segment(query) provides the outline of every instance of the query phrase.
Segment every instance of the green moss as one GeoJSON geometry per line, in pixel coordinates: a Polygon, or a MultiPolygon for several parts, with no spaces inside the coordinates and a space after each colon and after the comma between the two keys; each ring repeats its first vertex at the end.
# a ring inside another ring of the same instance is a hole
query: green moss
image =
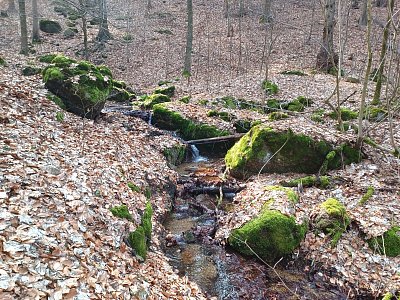
{"type": "Polygon", "coordinates": [[[229,237],[228,241],[231,246],[242,254],[254,256],[253,251],[264,260],[269,261],[274,261],[293,252],[293,250],[297,248],[304,237],[307,229],[305,225],[297,225],[295,221],[294,217],[284,215],[278,211],[272,210],[264,210],[258,217],[246,223],[240,228],[234,230],[229,237]]]}
{"type": "Polygon", "coordinates": [[[169,97],[167,95],[161,94],[152,94],[145,99],[142,104],[142,107],[146,109],[152,109],[154,105],[171,101],[169,97]]]}
{"type": "Polygon", "coordinates": [[[145,231],[143,227],[144,226],[138,226],[138,227],[135,231],[130,233],[128,239],[129,243],[131,246],[135,251],[136,255],[142,257],[140,258],[146,259],[147,253],[147,244],[145,231]]]}
{"type": "Polygon", "coordinates": [[[268,119],[271,121],[274,121],[288,118],[289,116],[285,113],[277,111],[273,112],[272,112],[268,115],[268,119]]]}
{"type": "Polygon", "coordinates": [[[198,104],[204,106],[208,105],[209,101],[206,99],[202,99],[198,101],[198,104]]]}
{"type": "Polygon", "coordinates": [[[42,73],[43,77],[43,80],[46,84],[48,81],[55,80],[60,81],[64,79],[64,75],[59,67],[56,67],[52,66],[44,69],[42,73]]]}
{"type": "Polygon", "coordinates": [[[6,64],[6,62],[4,58],[0,57],[0,66],[5,66],[6,64]]]}
{"type": "MultiPolygon", "coordinates": [[[[349,121],[347,120],[357,119],[358,117],[358,113],[347,108],[341,108],[341,117],[343,121],[349,121]]],[[[332,112],[328,115],[333,119],[337,119],[338,118],[338,114],[336,112],[332,112]]]]}
{"type": "Polygon", "coordinates": [[[311,116],[311,120],[318,123],[323,123],[324,121],[325,110],[323,109],[319,109],[315,111],[311,116]]]}
{"type": "Polygon", "coordinates": [[[329,165],[331,161],[333,161],[336,156],[336,151],[330,151],[326,156],[324,161],[319,171],[319,174],[323,175],[327,172],[328,168],[329,165]]]}
{"type": "Polygon", "coordinates": [[[388,292],[386,294],[385,292],[384,298],[383,296],[382,300],[391,300],[393,298],[393,294],[389,292],[388,292]]]}
{"type": "Polygon", "coordinates": [[[282,182],[280,183],[284,186],[291,187],[297,187],[300,185],[304,187],[310,187],[314,186],[323,188],[327,188],[330,184],[330,177],[328,176],[307,176],[305,177],[298,178],[291,180],[282,182]]]}
{"type": "Polygon", "coordinates": [[[179,101],[184,103],[187,104],[190,102],[191,96],[185,96],[180,99],[179,100],[179,101]]]}
{"type": "Polygon", "coordinates": [[[175,86],[171,85],[172,86],[165,87],[161,87],[155,90],[154,93],[155,94],[162,94],[167,96],[171,98],[172,97],[174,96],[175,90],[175,86]]]}
{"type": "Polygon", "coordinates": [[[262,89],[269,95],[277,94],[279,90],[278,86],[274,83],[268,80],[264,80],[262,83],[262,89]]]}
{"type": "Polygon", "coordinates": [[[303,72],[298,70],[285,70],[287,71],[282,71],[281,74],[284,75],[294,75],[301,76],[305,76],[307,75],[303,72]]]}
{"type": "Polygon", "coordinates": [[[149,200],[146,204],[146,207],[143,213],[143,214],[141,222],[141,226],[143,227],[147,242],[147,244],[150,244],[152,232],[152,221],[153,209],[151,204],[149,200]]]}
{"type": "Polygon", "coordinates": [[[323,217],[318,220],[316,227],[321,230],[332,238],[332,243],[331,241],[332,246],[335,246],[343,233],[346,231],[347,227],[350,223],[350,220],[347,214],[346,209],[343,204],[342,204],[336,199],[332,198],[328,198],[327,200],[320,205],[321,209],[327,214],[328,218],[323,217]]]}
{"type": "Polygon", "coordinates": [[[355,162],[357,163],[361,161],[362,155],[359,149],[354,148],[347,144],[342,144],[342,145],[333,150],[337,153],[334,157],[329,160],[328,165],[328,169],[336,169],[343,165],[347,165],[355,162]]]}
{"type": "Polygon", "coordinates": [[[296,192],[292,189],[288,187],[278,186],[267,186],[265,189],[265,190],[270,191],[280,191],[285,193],[288,198],[288,200],[292,202],[293,203],[297,203],[299,200],[299,198],[296,192]]]}
{"type": "Polygon", "coordinates": [[[122,205],[120,206],[115,206],[110,209],[111,213],[115,216],[119,218],[124,218],[128,220],[132,220],[132,215],[130,214],[128,209],[126,205],[122,205]]]}
{"type": "Polygon", "coordinates": [[[56,104],[61,108],[65,110],[66,108],[66,107],[62,100],[57,96],[53,94],[47,94],[46,98],[47,97],[50,100],[56,104]]]}
{"type": "Polygon", "coordinates": [[[227,112],[221,112],[214,110],[212,110],[207,113],[208,118],[209,117],[218,117],[225,121],[230,122],[233,118],[233,116],[227,112]]]}
{"type": "Polygon", "coordinates": [[[233,109],[237,108],[238,104],[237,100],[234,97],[230,96],[225,96],[221,98],[222,104],[225,108],[228,108],[233,109]]]}
{"type": "Polygon", "coordinates": [[[165,148],[163,151],[163,153],[167,161],[170,166],[173,165],[175,166],[181,163],[182,163],[185,158],[186,148],[184,145],[177,144],[169,148],[165,148]]]}
{"type": "Polygon", "coordinates": [[[383,255],[391,257],[395,257],[400,255],[400,226],[393,226],[381,236],[373,238],[368,241],[370,248],[374,250],[383,255]]]}
{"type": "Polygon", "coordinates": [[[373,121],[380,121],[384,119],[387,115],[388,114],[387,110],[384,109],[377,106],[370,106],[366,109],[364,118],[373,121]]]}
{"type": "Polygon", "coordinates": [[[189,119],[184,118],[180,113],[168,109],[165,105],[161,104],[157,104],[153,106],[153,121],[155,125],[163,129],[172,130],[177,130],[178,132],[184,139],[189,140],[199,139],[213,137],[228,135],[230,133],[227,131],[218,129],[214,126],[200,123],[196,123],[189,119]]]}
{"type": "Polygon", "coordinates": [[[64,113],[59,111],[59,112],[56,113],[55,117],[58,122],[60,122],[64,121],[65,116],[64,113]]]}
{"type": "Polygon", "coordinates": [[[131,182],[128,182],[127,184],[128,188],[132,190],[134,192],[140,193],[141,191],[141,190],[138,186],[131,182]]]}
{"type": "Polygon", "coordinates": [[[267,127],[259,126],[254,127],[235,144],[227,153],[225,157],[226,166],[235,176],[246,177],[249,175],[258,173],[268,160],[268,163],[263,170],[263,172],[277,172],[282,173],[287,172],[310,173],[314,173],[319,169],[323,162],[327,153],[331,150],[331,146],[324,141],[318,142],[305,135],[296,135],[290,130],[279,132],[267,127]],[[271,159],[269,159],[275,152],[277,154],[271,159]]]}
{"type": "Polygon", "coordinates": [[[32,76],[38,74],[40,74],[42,72],[41,68],[29,66],[28,66],[22,69],[22,75],[27,76],[32,76]]]}
{"type": "Polygon", "coordinates": [[[373,195],[375,190],[374,187],[370,186],[367,189],[367,191],[361,198],[359,202],[360,205],[362,205],[366,203],[373,195]]]}
{"type": "Polygon", "coordinates": [[[150,199],[152,195],[151,189],[148,187],[146,187],[144,193],[145,196],[147,200],[151,200],[150,199]]]}
{"type": "Polygon", "coordinates": [[[50,62],[60,68],[69,66],[74,63],[77,63],[77,61],[73,59],[66,57],[62,55],[56,55],[52,61],[50,62]]]}
{"type": "Polygon", "coordinates": [[[40,62],[49,63],[51,63],[53,60],[57,55],[58,54],[45,54],[47,55],[40,56],[39,59],[40,62]]]}

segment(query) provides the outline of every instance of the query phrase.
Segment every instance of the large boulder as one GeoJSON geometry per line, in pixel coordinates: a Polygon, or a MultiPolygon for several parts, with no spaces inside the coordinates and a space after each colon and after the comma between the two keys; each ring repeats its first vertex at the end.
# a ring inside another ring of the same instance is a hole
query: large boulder
{"type": "Polygon", "coordinates": [[[60,33],[62,32],[62,28],[60,24],[56,21],[48,20],[40,20],[39,25],[40,30],[46,33],[60,33]]]}
{"type": "Polygon", "coordinates": [[[85,61],[78,61],[59,55],[52,60],[52,64],[45,68],[43,72],[43,78],[46,88],[61,99],[65,106],[66,110],[76,114],[82,117],[93,119],[99,115],[103,107],[112,88],[112,76],[111,72],[107,67],[101,66],[97,66],[85,61]]]}
{"type": "Polygon", "coordinates": [[[245,255],[257,256],[266,261],[272,262],[293,252],[304,238],[307,230],[307,221],[302,224],[297,224],[294,216],[294,205],[298,200],[297,194],[292,189],[279,186],[267,186],[266,191],[268,200],[264,204],[263,208],[258,216],[245,223],[239,228],[232,231],[228,240],[229,244],[236,250],[245,255]]]}
{"type": "Polygon", "coordinates": [[[280,129],[276,129],[263,125],[259,125],[251,128],[251,130],[238,141],[227,153],[225,157],[226,165],[231,175],[241,178],[245,178],[257,173],[285,173],[290,172],[311,174],[319,171],[322,167],[332,169],[340,167],[342,163],[346,164],[360,160],[359,151],[345,144],[339,147],[335,147],[328,142],[323,140],[317,140],[303,134],[296,134],[289,129],[284,130],[280,129]],[[323,165],[325,161],[326,166],[323,165]]]}

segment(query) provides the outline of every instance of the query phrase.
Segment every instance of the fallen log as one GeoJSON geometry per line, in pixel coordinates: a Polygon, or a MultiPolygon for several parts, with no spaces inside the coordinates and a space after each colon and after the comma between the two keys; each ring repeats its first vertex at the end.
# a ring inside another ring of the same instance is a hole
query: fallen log
{"type": "Polygon", "coordinates": [[[189,145],[193,145],[198,144],[196,145],[202,144],[217,143],[230,141],[235,140],[239,140],[244,134],[240,133],[242,134],[237,134],[225,136],[215,137],[202,139],[185,141],[185,143],[189,145]]]}

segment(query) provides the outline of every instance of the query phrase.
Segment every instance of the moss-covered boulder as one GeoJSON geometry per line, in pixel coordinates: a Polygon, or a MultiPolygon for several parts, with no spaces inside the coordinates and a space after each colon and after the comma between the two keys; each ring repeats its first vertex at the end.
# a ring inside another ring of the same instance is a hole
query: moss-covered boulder
{"type": "Polygon", "coordinates": [[[171,101],[169,96],[162,94],[156,93],[146,97],[141,106],[146,109],[152,109],[154,105],[171,101]]]}
{"type": "Polygon", "coordinates": [[[37,67],[31,66],[27,66],[22,69],[22,75],[27,76],[31,76],[36,75],[41,73],[42,69],[37,67]]]}
{"type": "Polygon", "coordinates": [[[112,88],[112,76],[111,72],[107,67],[101,66],[97,66],[85,61],[78,61],[59,55],[52,60],[52,64],[45,68],[42,73],[46,88],[62,100],[67,110],[82,117],[93,119],[99,115],[109,95],[112,88]]]}
{"type": "Polygon", "coordinates": [[[64,29],[63,36],[65,39],[69,39],[73,38],[76,34],[77,33],[76,30],[75,30],[71,28],[67,28],[65,31],[64,29]]]}
{"type": "Polygon", "coordinates": [[[400,226],[393,226],[381,236],[375,237],[367,241],[370,247],[370,248],[379,253],[391,257],[395,257],[400,255],[400,226]]]}
{"type": "Polygon", "coordinates": [[[285,215],[276,210],[266,209],[257,217],[246,223],[241,227],[232,232],[228,240],[229,244],[236,250],[243,254],[253,256],[257,255],[266,261],[270,262],[275,261],[293,252],[304,238],[306,231],[306,225],[297,225],[294,217],[285,215]]]}
{"type": "Polygon", "coordinates": [[[185,117],[179,112],[175,111],[163,104],[157,104],[153,106],[153,124],[159,128],[169,130],[176,131],[186,140],[191,140],[207,138],[220,136],[229,135],[229,131],[222,130],[212,125],[205,124],[203,123],[199,123],[185,117]]]}
{"type": "Polygon", "coordinates": [[[171,85],[172,86],[163,86],[159,88],[154,91],[155,94],[161,94],[165,95],[169,97],[173,97],[175,92],[175,86],[171,85]]]}
{"type": "Polygon", "coordinates": [[[45,63],[51,63],[53,60],[58,54],[53,53],[51,54],[46,54],[39,57],[39,61],[45,63]]]}
{"type": "Polygon", "coordinates": [[[107,99],[109,101],[122,102],[126,102],[135,97],[137,97],[136,96],[133,90],[128,87],[127,86],[125,82],[121,81],[113,80],[112,83],[112,89],[107,99]]]}
{"type": "Polygon", "coordinates": [[[305,135],[293,133],[290,129],[286,130],[277,130],[263,125],[259,125],[254,127],[237,142],[227,153],[225,157],[225,162],[230,174],[236,177],[245,178],[257,173],[283,173],[290,172],[311,174],[318,172],[326,159],[327,154],[334,149],[338,154],[330,160],[327,167],[331,169],[341,166],[342,162],[346,164],[360,160],[359,152],[347,145],[335,149],[332,145],[323,140],[319,141],[305,135]]]}
{"type": "Polygon", "coordinates": [[[62,28],[60,24],[56,21],[50,20],[40,20],[39,25],[40,30],[46,33],[54,33],[52,34],[60,33],[62,32],[62,28]]]}
{"type": "Polygon", "coordinates": [[[331,237],[332,241],[332,246],[335,246],[343,233],[345,232],[347,228],[350,223],[350,220],[344,205],[336,199],[332,198],[329,198],[318,206],[313,214],[312,228],[318,232],[323,232],[331,237]]]}
{"type": "Polygon", "coordinates": [[[182,163],[185,159],[186,147],[184,144],[175,144],[174,146],[168,147],[163,150],[163,153],[166,159],[169,166],[176,166],[182,163]]]}

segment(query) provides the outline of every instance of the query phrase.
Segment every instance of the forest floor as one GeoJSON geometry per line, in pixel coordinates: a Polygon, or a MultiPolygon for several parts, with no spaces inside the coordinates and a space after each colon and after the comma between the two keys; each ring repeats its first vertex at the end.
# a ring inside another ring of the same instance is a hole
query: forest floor
{"type": "MultiPolygon", "coordinates": [[[[62,123],[55,119],[59,108],[47,100],[40,76],[24,77],[20,75],[22,66],[37,64],[36,58],[42,54],[56,52],[74,56],[82,50],[81,31],[75,39],[64,39],[57,35],[42,35],[44,42],[33,46],[37,53],[24,57],[19,55],[18,21],[15,15],[8,18],[0,18],[0,54],[7,62],[7,67],[0,67],[0,167],[0,251],[0,299],[34,299],[51,295],[50,299],[128,298],[201,299],[205,297],[194,282],[176,275],[161,249],[162,218],[170,207],[169,188],[176,183],[177,173],[169,168],[162,153],[163,149],[179,142],[174,137],[163,135],[156,129],[142,121],[111,113],[96,123],[66,113],[62,123]],[[130,191],[127,182],[135,183],[143,191],[148,187],[154,188],[155,224],[152,243],[146,263],[138,263],[122,239],[138,224],[146,199],[143,193],[130,191]],[[127,222],[113,217],[109,210],[113,205],[127,204],[135,222],[127,222]]],[[[264,26],[258,22],[258,5],[251,0],[242,21],[232,12],[234,38],[226,38],[226,22],[216,1],[202,1],[196,4],[193,64],[193,72],[190,83],[181,77],[185,40],[185,5],[178,1],[153,1],[154,8],[145,14],[144,2],[131,4],[112,1],[110,5],[110,26],[114,39],[106,43],[101,51],[91,52],[90,60],[108,65],[117,79],[124,80],[136,90],[144,93],[153,90],[159,80],[170,80],[177,86],[177,98],[188,95],[192,97],[189,113],[205,120],[207,109],[197,104],[200,99],[214,100],[226,96],[256,101],[266,99],[260,86],[266,70],[261,69],[264,45],[264,26]],[[128,33],[134,37],[129,41],[123,39],[128,33]],[[163,30],[170,30],[172,34],[158,33],[163,30]]],[[[360,232],[369,237],[380,235],[393,224],[400,224],[400,160],[385,152],[365,144],[363,151],[366,157],[361,163],[328,173],[342,179],[326,190],[307,188],[302,192],[297,218],[308,215],[313,207],[330,197],[338,198],[348,209],[353,224],[333,249],[327,236],[308,233],[299,253],[328,270],[335,269],[335,274],[323,273],[327,281],[347,292],[352,299],[366,291],[378,297],[388,291],[400,291],[400,258],[390,258],[373,252],[362,238],[360,232]],[[359,206],[358,201],[371,185],[376,191],[366,205],[359,206]]],[[[272,33],[277,39],[270,58],[269,76],[280,88],[277,98],[287,101],[302,95],[311,98],[315,104],[304,112],[292,115],[289,120],[290,125],[309,134],[316,134],[310,115],[317,109],[329,109],[325,101],[332,93],[336,84],[335,76],[315,72],[314,67],[322,23],[318,7],[313,18],[311,2],[288,1],[277,9],[278,21],[272,33]],[[302,70],[307,76],[291,76],[280,74],[286,70],[302,70]]],[[[294,176],[294,174],[255,176],[246,182],[247,188],[236,197],[234,211],[222,218],[218,236],[222,242],[232,229],[239,226],[258,212],[262,202],[263,187],[294,176]]],[[[343,63],[346,77],[362,79],[365,63],[365,28],[357,26],[358,10],[351,10],[348,40],[343,63]]],[[[365,122],[368,135],[382,147],[390,149],[389,122],[365,122]]],[[[345,107],[357,109],[362,89],[361,83],[340,82],[340,100],[346,99],[345,107]]],[[[337,138],[355,141],[355,132],[338,133],[335,120],[328,120],[316,130],[331,139],[337,138]]],[[[375,21],[373,41],[374,57],[379,55],[381,30],[375,21]]],[[[54,13],[51,6],[39,1],[43,16],[66,22],[54,13]]],[[[254,112],[225,109],[229,112],[257,119],[264,117],[254,112]]],[[[400,141],[400,119],[397,112],[394,119],[396,142],[400,141]]],[[[374,19],[384,21],[384,9],[374,9],[374,19]]],[[[367,97],[369,103],[375,86],[370,81],[367,97]]],[[[90,28],[90,41],[94,38],[97,28],[90,28]]],[[[90,42],[91,51],[97,44],[90,42]]]]}

